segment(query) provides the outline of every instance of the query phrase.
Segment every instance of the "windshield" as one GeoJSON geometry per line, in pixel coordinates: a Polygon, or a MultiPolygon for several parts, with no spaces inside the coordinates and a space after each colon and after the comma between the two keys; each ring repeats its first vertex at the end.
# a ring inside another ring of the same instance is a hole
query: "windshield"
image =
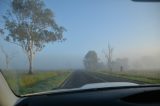
{"type": "Polygon", "coordinates": [[[18,95],[22,95],[48,91],[55,90],[65,89],[69,90],[75,88],[83,88],[111,86],[118,87],[123,85],[126,86],[149,84],[160,84],[160,11],[160,2],[136,2],[129,0],[43,0],[0,0],[0,67],[11,89],[18,95]]]}

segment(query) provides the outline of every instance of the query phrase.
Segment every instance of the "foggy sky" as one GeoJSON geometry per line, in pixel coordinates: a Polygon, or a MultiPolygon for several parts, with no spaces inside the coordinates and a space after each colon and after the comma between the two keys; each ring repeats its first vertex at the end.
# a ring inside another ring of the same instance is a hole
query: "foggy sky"
{"type": "MultiPolygon", "coordinates": [[[[37,54],[34,60],[33,64],[34,69],[39,70],[43,70],[62,69],[66,68],[71,69],[84,68],[83,63],[83,59],[86,53],[90,50],[96,50],[101,63],[102,61],[106,65],[106,61],[102,52],[103,50],[107,51],[107,47],[108,41],[114,49],[113,55],[113,59],[116,60],[116,58],[129,58],[129,64],[131,69],[160,69],[160,19],[160,7],[160,3],[134,3],[128,0],[121,0],[121,2],[117,0],[114,1],[110,0],[61,0],[45,0],[46,6],[51,9],[52,9],[55,14],[55,18],[58,24],[64,26],[68,31],[64,33],[64,37],[68,40],[62,43],[58,42],[52,44],[48,44],[42,51],[37,54]]],[[[0,43],[10,55],[12,57],[10,67],[12,69],[27,69],[28,65],[27,59],[23,51],[18,47],[14,45],[4,42],[0,39],[0,43]]],[[[0,67],[5,68],[4,55],[0,52],[0,67]]],[[[0,16],[7,7],[5,3],[0,4],[1,10],[0,16]]],[[[0,27],[3,23],[2,19],[0,19],[1,23],[0,27]]]]}

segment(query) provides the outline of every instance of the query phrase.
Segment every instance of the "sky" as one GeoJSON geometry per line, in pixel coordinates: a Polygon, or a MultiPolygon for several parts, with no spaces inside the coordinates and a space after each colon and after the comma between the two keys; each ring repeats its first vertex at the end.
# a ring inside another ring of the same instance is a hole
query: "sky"
{"type": "MultiPolygon", "coordinates": [[[[48,44],[42,51],[37,54],[34,60],[34,69],[45,69],[70,68],[74,69],[83,67],[83,59],[85,55],[89,50],[93,50],[97,52],[100,61],[105,62],[104,53],[103,55],[102,51],[107,51],[108,42],[114,48],[113,57],[114,59],[119,58],[129,58],[130,61],[137,61],[136,59],[140,60],[145,56],[150,57],[154,57],[155,62],[157,63],[156,59],[160,58],[160,19],[160,3],[143,3],[133,2],[129,0],[44,0],[46,7],[51,9],[54,13],[56,22],[60,25],[65,27],[67,30],[64,34],[64,36],[67,40],[63,42],[56,42],[52,44],[48,44]]],[[[19,69],[27,68],[28,64],[25,55],[21,49],[15,45],[9,44],[0,40],[0,43],[4,46],[5,50],[13,56],[11,64],[11,68],[21,68],[19,69]]],[[[3,0],[0,0],[3,6],[0,11],[2,15],[2,9],[7,7],[3,0]]],[[[4,67],[3,56],[2,56],[0,67],[4,67]]]]}

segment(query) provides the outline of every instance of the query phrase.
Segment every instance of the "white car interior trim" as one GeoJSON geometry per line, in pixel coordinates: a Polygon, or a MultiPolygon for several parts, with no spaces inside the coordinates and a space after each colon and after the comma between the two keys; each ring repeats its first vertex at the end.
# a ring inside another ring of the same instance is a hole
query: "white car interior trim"
{"type": "Polygon", "coordinates": [[[18,97],[14,95],[14,94],[9,87],[4,77],[0,71],[0,106],[14,106],[14,105],[18,99],[18,97]]]}

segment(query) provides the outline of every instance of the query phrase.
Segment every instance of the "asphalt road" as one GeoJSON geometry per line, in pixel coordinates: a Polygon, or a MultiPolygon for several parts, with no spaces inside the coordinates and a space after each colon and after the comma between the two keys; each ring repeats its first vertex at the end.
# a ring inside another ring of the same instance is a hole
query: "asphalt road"
{"type": "Polygon", "coordinates": [[[72,73],[68,78],[61,86],[61,88],[67,89],[70,88],[77,88],[81,87],[86,84],[94,83],[109,82],[131,82],[139,84],[143,82],[139,82],[123,78],[115,77],[108,75],[99,73],[84,71],[76,71],[72,73]]]}

